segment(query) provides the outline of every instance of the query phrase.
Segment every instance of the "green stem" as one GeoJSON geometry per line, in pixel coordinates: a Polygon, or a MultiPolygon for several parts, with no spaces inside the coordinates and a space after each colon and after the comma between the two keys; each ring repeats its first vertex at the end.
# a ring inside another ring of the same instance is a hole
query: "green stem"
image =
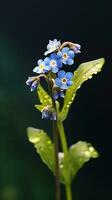
{"type": "Polygon", "coordinates": [[[61,195],[59,194],[61,193],[60,190],[60,177],[59,166],[58,151],[58,132],[57,125],[57,121],[54,121],[53,119],[53,134],[55,149],[55,167],[56,181],[56,200],[60,200],[61,196],[60,198],[61,195]]]}
{"type": "Polygon", "coordinates": [[[71,187],[71,185],[69,184],[67,184],[65,185],[66,189],[66,194],[67,200],[72,200],[71,187]]]}
{"type": "Polygon", "coordinates": [[[60,121],[58,121],[58,128],[60,136],[62,147],[64,154],[67,159],[68,156],[68,152],[67,143],[65,135],[64,127],[62,122],[60,121]]]}
{"type": "Polygon", "coordinates": [[[62,147],[64,154],[64,158],[65,170],[67,167],[68,170],[66,174],[66,182],[65,186],[66,190],[66,199],[68,200],[72,200],[71,185],[72,184],[68,184],[69,180],[68,181],[69,177],[69,159],[68,155],[69,157],[68,152],[67,143],[65,135],[64,127],[62,122],[60,121],[58,121],[58,128],[60,136],[60,140],[61,140],[62,147]]]}
{"type": "MultiPolygon", "coordinates": [[[[55,157],[55,170],[56,180],[55,178],[56,182],[56,200],[61,200],[61,194],[60,179],[60,172],[59,165],[58,150],[58,130],[57,123],[57,119],[55,120],[53,120],[53,136],[55,151],[54,149],[55,153],[54,151],[55,157]]],[[[56,104],[54,99],[53,98],[52,87],[50,83],[50,79],[48,79],[48,85],[49,91],[52,101],[54,109],[56,110],[56,104]]]]}

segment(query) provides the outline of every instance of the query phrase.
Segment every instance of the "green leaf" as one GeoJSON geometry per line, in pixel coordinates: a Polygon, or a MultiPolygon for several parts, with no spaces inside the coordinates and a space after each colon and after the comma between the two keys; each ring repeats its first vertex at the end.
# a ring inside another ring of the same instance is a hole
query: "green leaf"
{"type": "Polygon", "coordinates": [[[35,105],[36,109],[37,108],[41,113],[42,111],[45,106],[52,105],[52,101],[51,98],[45,90],[40,84],[37,89],[37,93],[41,104],[39,105],[35,105]]]}
{"type": "Polygon", "coordinates": [[[73,179],[79,170],[86,162],[90,160],[90,158],[96,158],[100,155],[98,153],[93,146],[90,145],[92,144],[82,141],[80,141],[70,147],[69,150],[69,162],[71,166],[71,178],[73,179]]]}
{"type": "MultiPolygon", "coordinates": [[[[73,145],[69,148],[68,157],[68,161],[69,159],[68,166],[64,159],[64,153],[60,152],[59,153],[59,158],[60,176],[60,182],[64,184],[68,182],[68,183],[72,182],[73,179],[78,171],[84,164],[85,163],[91,159],[89,158],[97,158],[98,156],[98,154],[96,150],[88,143],[80,141],[80,142],[77,143],[73,145]],[[69,177],[65,177],[68,173],[69,177]]],[[[54,149],[54,145],[51,140],[48,136],[47,133],[40,129],[37,129],[29,127],[27,130],[28,138],[31,143],[33,143],[37,153],[39,154],[42,160],[48,167],[53,173],[55,176],[55,162],[54,149]]]]}
{"type": "Polygon", "coordinates": [[[41,104],[46,106],[47,105],[52,105],[52,101],[51,98],[41,85],[39,85],[37,91],[38,97],[39,95],[39,99],[41,103],[41,104]]]}
{"type": "Polygon", "coordinates": [[[44,107],[43,105],[35,105],[36,109],[37,108],[41,113],[44,107]]]}
{"type": "Polygon", "coordinates": [[[62,109],[59,115],[59,120],[64,121],[66,118],[68,114],[69,110],[69,109],[71,105],[74,100],[77,90],[80,88],[82,83],[89,79],[91,79],[93,74],[96,74],[101,71],[101,69],[105,61],[104,58],[100,58],[100,59],[95,60],[84,63],[82,63],[74,73],[74,77],[73,80],[74,84],[67,90],[65,95],[63,108],[62,109]]]}
{"type": "MultiPolygon", "coordinates": [[[[40,129],[37,129],[29,127],[28,129],[27,127],[27,132],[29,141],[34,144],[34,146],[36,149],[36,151],[40,156],[42,160],[48,167],[53,173],[55,176],[55,160],[54,149],[54,145],[51,140],[47,134],[47,133],[40,129]]],[[[60,175],[60,181],[61,183],[65,183],[64,168],[64,163],[63,165],[64,158],[64,154],[61,152],[59,152],[58,157],[59,155],[59,159],[60,175]]]]}
{"type": "Polygon", "coordinates": [[[27,130],[28,138],[30,142],[34,144],[34,148],[35,147],[37,152],[40,156],[43,162],[47,165],[50,170],[54,173],[55,166],[54,157],[54,146],[51,140],[48,136],[47,133],[46,133],[42,130],[41,129],[37,129],[29,127],[27,130]]]}

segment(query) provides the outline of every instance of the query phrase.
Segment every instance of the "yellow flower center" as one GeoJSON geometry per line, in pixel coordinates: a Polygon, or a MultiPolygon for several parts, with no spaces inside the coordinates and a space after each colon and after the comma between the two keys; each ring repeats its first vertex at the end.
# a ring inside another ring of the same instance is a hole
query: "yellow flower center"
{"type": "Polygon", "coordinates": [[[53,60],[54,61],[50,61],[52,62],[50,63],[52,67],[55,67],[56,66],[56,62],[53,60]]]}
{"type": "Polygon", "coordinates": [[[42,71],[44,69],[44,65],[42,64],[41,63],[39,67],[42,71]]]}
{"type": "Polygon", "coordinates": [[[62,78],[62,80],[61,80],[63,84],[66,84],[67,80],[66,78],[62,78]]]}
{"type": "Polygon", "coordinates": [[[63,55],[63,59],[67,59],[68,57],[67,53],[64,53],[63,55]]]}

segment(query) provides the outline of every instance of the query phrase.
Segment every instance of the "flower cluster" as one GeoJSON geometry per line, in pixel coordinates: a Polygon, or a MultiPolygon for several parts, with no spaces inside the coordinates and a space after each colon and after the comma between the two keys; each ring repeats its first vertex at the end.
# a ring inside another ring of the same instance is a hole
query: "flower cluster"
{"type": "MultiPolygon", "coordinates": [[[[35,90],[35,88],[37,88],[40,81],[40,77],[44,76],[47,79],[49,79],[49,75],[51,77],[52,81],[52,85],[53,97],[55,100],[59,98],[57,97],[63,97],[64,99],[64,91],[68,89],[68,87],[72,85],[73,83],[72,79],[73,77],[73,73],[69,72],[66,73],[62,68],[65,64],[66,65],[66,69],[68,68],[67,66],[72,65],[73,65],[74,61],[75,54],[80,53],[80,48],[82,47],[78,44],[73,43],[69,42],[64,42],[62,45],[59,40],[58,42],[55,38],[52,42],[50,39],[48,46],[47,44],[47,51],[43,54],[48,56],[43,59],[39,59],[37,63],[37,66],[32,71],[38,75],[35,77],[29,77],[27,81],[26,80],[26,84],[31,86],[31,91],[35,90]],[[47,55],[50,54],[49,56],[47,55]]],[[[41,116],[44,118],[48,118],[48,110],[50,109],[45,109],[41,116]]],[[[50,115],[51,117],[49,118],[54,119],[55,117],[51,115],[50,115]]]]}

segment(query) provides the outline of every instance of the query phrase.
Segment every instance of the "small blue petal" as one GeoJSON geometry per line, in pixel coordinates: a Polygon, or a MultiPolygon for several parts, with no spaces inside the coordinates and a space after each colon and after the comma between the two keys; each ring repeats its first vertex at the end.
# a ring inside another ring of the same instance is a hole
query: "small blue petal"
{"type": "Polygon", "coordinates": [[[59,70],[59,68],[57,67],[52,67],[51,71],[54,73],[57,73],[59,70]]]}
{"type": "Polygon", "coordinates": [[[64,93],[62,92],[64,91],[60,91],[59,96],[63,98],[65,97],[64,93]]]}
{"type": "Polygon", "coordinates": [[[60,60],[57,60],[57,65],[60,69],[61,68],[63,64],[62,63],[60,60]]]}
{"type": "Polygon", "coordinates": [[[45,119],[56,120],[56,112],[55,112],[49,108],[47,109],[45,108],[42,112],[42,119],[45,119]]]}
{"type": "Polygon", "coordinates": [[[66,63],[66,64],[71,65],[74,63],[74,60],[70,58],[69,58],[66,63]]]}
{"type": "Polygon", "coordinates": [[[31,86],[31,92],[35,90],[37,86],[37,81],[34,81],[31,86]]]}
{"type": "Polygon", "coordinates": [[[65,60],[63,59],[62,61],[64,65],[65,63],[65,65],[69,63],[67,61],[69,60],[65,60]]]}
{"type": "Polygon", "coordinates": [[[51,66],[49,65],[45,65],[44,69],[48,71],[52,70],[51,69],[51,66]]]}
{"type": "Polygon", "coordinates": [[[38,63],[38,65],[42,64],[43,60],[41,59],[39,59],[37,63],[38,63]]]}
{"type": "Polygon", "coordinates": [[[58,78],[55,79],[55,83],[59,88],[61,85],[61,80],[58,78]]]}
{"type": "Polygon", "coordinates": [[[68,73],[67,71],[66,76],[67,79],[71,79],[73,77],[73,73],[69,72],[68,73]]]}
{"type": "Polygon", "coordinates": [[[53,95],[53,97],[55,100],[58,99],[59,95],[57,91],[55,91],[53,95]]]}
{"type": "Polygon", "coordinates": [[[37,66],[33,69],[33,73],[34,72],[38,73],[39,67],[37,66]]]}
{"type": "Polygon", "coordinates": [[[42,114],[42,119],[50,119],[49,112],[47,111],[43,111],[42,114]]]}
{"type": "Polygon", "coordinates": [[[57,58],[59,58],[59,60],[62,56],[62,52],[60,50],[57,54],[57,58]]]}
{"type": "Polygon", "coordinates": [[[31,79],[30,76],[26,82],[26,85],[29,85],[27,86],[31,85],[32,81],[32,77],[31,79]]]}
{"type": "Polygon", "coordinates": [[[68,53],[69,49],[68,47],[64,47],[62,50],[62,53],[68,53]]]}
{"type": "Polygon", "coordinates": [[[73,85],[73,81],[67,81],[67,86],[69,86],[73,85]]]}
{"type": "Polygon", "coordinates": [[[47,56],[44,60],[45,65],[48,65],[50,62],[50,58],[48,57],[47,56]]]}
{"type": "Polygon", "coordinates": [[[64,70],[60,70],[58,73],[58,77],[60,78],[64,78],[66,74],[64,70]]]}
{"type": "Polygon", "coordinates": [[[64,90],[68,88],[69,87],[65,84],[63,84],[59,87],[64,90]]]}
{"type": "Polygon", "coordinates": [[[74,51],[70,50],[68,53],[68,54],[70,58],[74,58],[75,54],[74,51]]]}
{"type": "Polygon", "coordinates": [[[57,57],[56,53],[52,53],[50,56],[50,59],[56,59],[57,57]]]}

